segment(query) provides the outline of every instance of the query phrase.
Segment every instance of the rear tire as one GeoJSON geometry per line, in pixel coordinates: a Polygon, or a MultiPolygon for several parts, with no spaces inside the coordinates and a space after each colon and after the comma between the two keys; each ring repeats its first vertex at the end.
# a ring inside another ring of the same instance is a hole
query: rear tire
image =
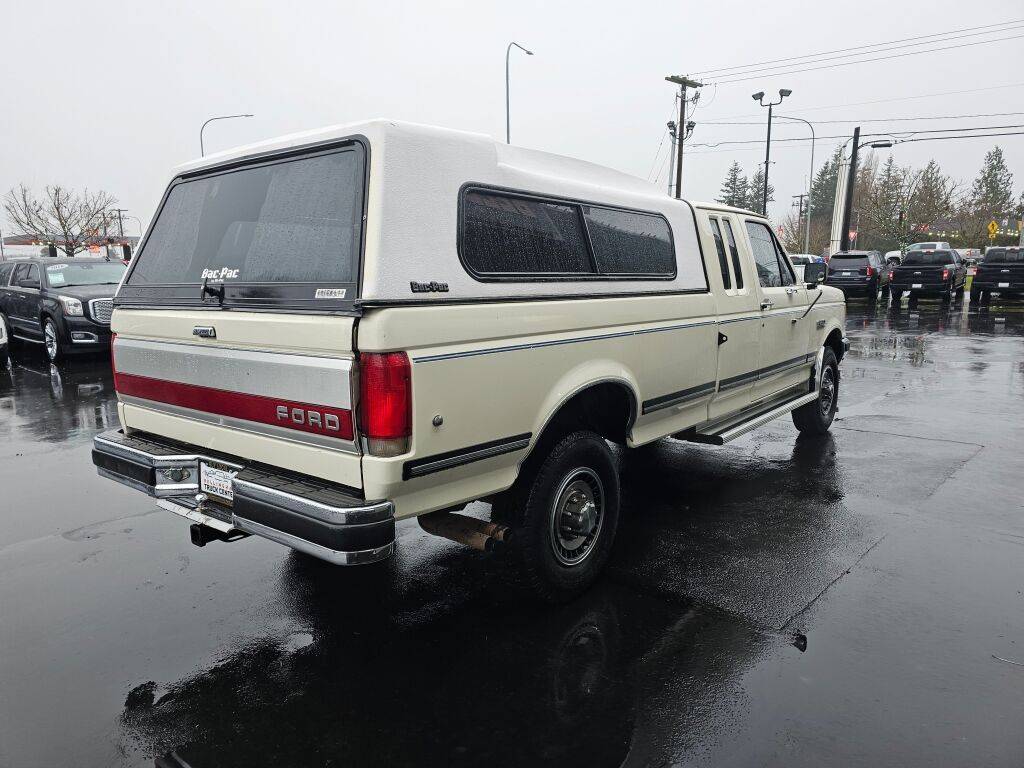
{"type": "Polygon", "coordinates": [[[544,459],[520,477],[515,486],[495,506],[494,517],[514,526],[509,551],[518,582],[539,599],[551,603],[567,602],[583,592],[599,577],[608,560],[618,523],[620,496],[619,479],[614,457],[605,440],[592,431],[575,431],[559,440],[544,459]]]}
{"type": "Polygon", "coordinates": [[[970,304],[976,306],[981,303],[981,291],[972,289],[970,293],[970,304]]]}
{"type": "Polygon", "coordinates": [[[823,358],[821,380],[818,399],[792,411],[792,420],[797,429],[804,434],[822,435],[828,432],[837,410],[839,391],[839,377],[838,362],[834,352],[830,347],[826,347],[823,358]]]}

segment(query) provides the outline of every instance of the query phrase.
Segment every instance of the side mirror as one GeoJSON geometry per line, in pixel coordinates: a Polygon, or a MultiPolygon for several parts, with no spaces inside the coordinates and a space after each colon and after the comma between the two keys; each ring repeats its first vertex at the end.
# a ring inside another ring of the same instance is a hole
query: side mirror
{"type": "Polygon", "coordinates": [[[808,289],[815,288],[824,283],[827,275],[828,268],[827,264],[819,262],[814,262],[804,266],[804,272],[803,279],[808,289]]]}

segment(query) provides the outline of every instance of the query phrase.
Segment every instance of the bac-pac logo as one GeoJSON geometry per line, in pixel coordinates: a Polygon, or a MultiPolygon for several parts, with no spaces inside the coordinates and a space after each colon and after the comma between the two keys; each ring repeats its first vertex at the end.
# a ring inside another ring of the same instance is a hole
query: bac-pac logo
{"type": "Polygon", "coordinates": [[[207,268],[203,269],[200,279],[207,280],[217,280],[234,279],[238,278],[240,270],[224,267],[217,269],[218,268],[211,269],[207,268]]]}

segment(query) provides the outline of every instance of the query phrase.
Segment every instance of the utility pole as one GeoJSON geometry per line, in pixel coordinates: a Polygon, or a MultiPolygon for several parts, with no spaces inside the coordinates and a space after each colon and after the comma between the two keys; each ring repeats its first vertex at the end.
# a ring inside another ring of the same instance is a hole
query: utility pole
{"type": "MultiPolygon", "coordinates": [[[[793,205],[793,207],[798,207],[798,223],[804,222],[809,232],[809,210],[806,212],[807,214],[805,218],[804,201],[807,196],[806,192],[797,195],[793,195],[792,198],[799,199],[793,205]]],[[[799,226],[797,234],[799,238],[799,226]]],[[[805,244],[805,253],[807,252],[805,244]]]]}
{"type": "Polygon", "coordinates": [[[704,84],[683,76],[667,76],[665,80],[680,85],[680,100],[679,117],[677,128],[679,134],[676,157],[675,177],[675,198],[681,199],[682,167],[685,132],[689,129],[686,117],[687,88],[700,88],[704,84]]]}
{"type": "Polygon", "coordinates": [[[677,141],[677,125],[675,121],[669,121],[667,125],[669,133],[670,143],[669,173],[668,180],[668,193],[670,197],[673,193],[675,156],[677,141]]]}
{"type": "Polygon", "coordinates": [[[860,126],[854,128],[852,140],[852,145],[843,208],[843,213],[840,234],[840,251],[848,251],[850,246],[849,230],[853,201],[853,194],[856,176],[860,133],[860,126]]]}
{"type": "Polygon", "coordinates": [[[119,237],[123,240],[124,236],[123,223],[123,219],[122,215],[127,212],[127,209],[114,208],[113,211],[117,213],[119,233],[119,237]]]}

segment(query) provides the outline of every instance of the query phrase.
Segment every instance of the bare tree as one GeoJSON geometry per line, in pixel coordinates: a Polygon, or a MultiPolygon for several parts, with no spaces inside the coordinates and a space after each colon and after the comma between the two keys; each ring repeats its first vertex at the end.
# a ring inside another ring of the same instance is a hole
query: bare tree
{"type": "Polygon", "coordinates": [[[92,193],[87,190],[77,193],[59,185],[47,186],[43,196],[39,197],[22,183],[18,188],[9,190],[3,199],[3,206],[8,218],[15,227],[25,233],[34,235],[53,243],[67,255],[72,256],[86,249],[91,241],[103,236],[110,217],[109,211],[117,202],[116,198],[103,191],[92,193]]]}

